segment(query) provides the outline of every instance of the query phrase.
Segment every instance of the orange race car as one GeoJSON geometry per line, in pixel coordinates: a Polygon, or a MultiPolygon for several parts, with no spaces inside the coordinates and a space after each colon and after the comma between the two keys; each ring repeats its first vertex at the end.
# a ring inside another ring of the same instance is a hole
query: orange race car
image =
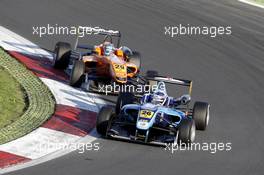
{"type": "Polygon", "coordinates": [[[95,91],[98,87],[99,84],[110,85],[114,83],[121,84],[125,84],[137,77],[139,73],[141,64],[141,58],[139,53],[130,49],[125,46],[120,46],[120,41],[121,35],[119,31],[103,31],[96,34],[105,35],[103,42],[101,44],[92,46],[88,45],[79,45],[78,36],[75,45],[75,47],[72,51],[70,43],[58,42],[55,47],[54,53],[53,66],[59,69],[65,69],[70,76],[69,85],[76,87],[82,87],[87,90],[91,90],[95,91]],[[113,43],[113,37],[117,37],[118,39],[116,46],[113,43]]]}

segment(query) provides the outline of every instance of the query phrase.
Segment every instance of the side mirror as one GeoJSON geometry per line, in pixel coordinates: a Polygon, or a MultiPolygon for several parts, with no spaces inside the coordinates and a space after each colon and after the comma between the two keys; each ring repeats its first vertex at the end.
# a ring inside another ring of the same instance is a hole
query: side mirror
{"type": "Polygon", "coordinates": [[[182,95],[180,99],[181,99],[181,104],[185,105],[189,103],[191,100],[191,99],[190,95],[186,94],[184,95],[182,95]]]}

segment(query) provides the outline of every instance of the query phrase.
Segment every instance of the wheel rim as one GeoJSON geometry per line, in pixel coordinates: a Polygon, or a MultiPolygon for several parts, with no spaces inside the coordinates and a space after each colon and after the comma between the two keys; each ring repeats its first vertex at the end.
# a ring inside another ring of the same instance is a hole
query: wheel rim
{"type": "Polygon", "coordinates": [[[178,142],[179,131],[177,131],[177,134],[176,132],[173,144],[177,144],[178,142]]]}
{"type": "Polygon", "coordinates": [[[195,139],[195,133],[196,135],[195,130],[195,125],[192,125],[190,132],[190,142],[193,142],[195,139]]]}
{"type": "Polygon", "coordinates": [[[54,66],[56,62],[57,56],[57,47],[55,50],[54,57],[52,61],[52,66],[54,66]]]}
{"type": "Polygon", "coordinates": [[[145,137],[145,138],[144,142],[147,143],[148,142],[149,130],[147,130],[145,137]]]}
{"type": "Polygon", "coordinates": [[[124,101],[120,100],[119,110],[119,114],[121,111],[123,102],[124,101]]]}
{"type": "Polygon", "coordinates": [[[209,111],[209,106],[208,106],[207,110],[206,123],[206,127],[209,123],[209,119],[210,117],[209,113],[210,109],[209,111]]]}
{"type": "Polygon", "coordinates": [[[119,106],[120,111],[121,111],[123,103],[122,99],[120,102],[120,108],[119,106]]]}

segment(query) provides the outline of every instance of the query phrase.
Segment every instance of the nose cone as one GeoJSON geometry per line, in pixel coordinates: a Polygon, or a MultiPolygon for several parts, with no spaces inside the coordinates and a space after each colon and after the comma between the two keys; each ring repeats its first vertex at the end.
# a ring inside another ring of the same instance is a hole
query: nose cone
{"type": "Polygon", "coordinates": [[[139,119],[136,126],[138,128],[136,129],[147,130],[152,126],[150,126],[150,122],[149,121],[140,119],[140,121],[139,119]]]}
{"type": "Polygon", "coordinates": [[[127,79],[127,66],[124,64],[115,64],[113,65],[115,77],[117,82],[124,83],[126,83],[127,79]]]}

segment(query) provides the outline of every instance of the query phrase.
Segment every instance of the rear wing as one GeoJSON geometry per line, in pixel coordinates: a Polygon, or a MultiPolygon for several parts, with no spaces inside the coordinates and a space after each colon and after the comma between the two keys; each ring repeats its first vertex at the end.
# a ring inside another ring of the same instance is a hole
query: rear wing
{"type": "Polygon", "coordinates": [[[105,35],[107,38],[107,36],[116,37],[118,38],[117,43],[117,48],[120,47],[121,33],[120,31],[110,30],[105,29],[98,27],[79,27],[78,30],[76,38],[75,47],[74,46],[75,50],[78,46],[78,45],[80,34],[84,34],[85,31],[85,34],[92,35],[92,34],[95,35],[105,35]]]}
{"type": "Polygon", "coordinates": [[[191,97],[192,89],[192,81],[190,80],[181,79],[177,78],[172,78],[161,76],[157,76],[155,77],[145,77],[146,80],[154,82],[162,82],[170,84],[180,85],[181,86],[185,86],[189,88],[189,91],[188,92],[191,97]]]}

